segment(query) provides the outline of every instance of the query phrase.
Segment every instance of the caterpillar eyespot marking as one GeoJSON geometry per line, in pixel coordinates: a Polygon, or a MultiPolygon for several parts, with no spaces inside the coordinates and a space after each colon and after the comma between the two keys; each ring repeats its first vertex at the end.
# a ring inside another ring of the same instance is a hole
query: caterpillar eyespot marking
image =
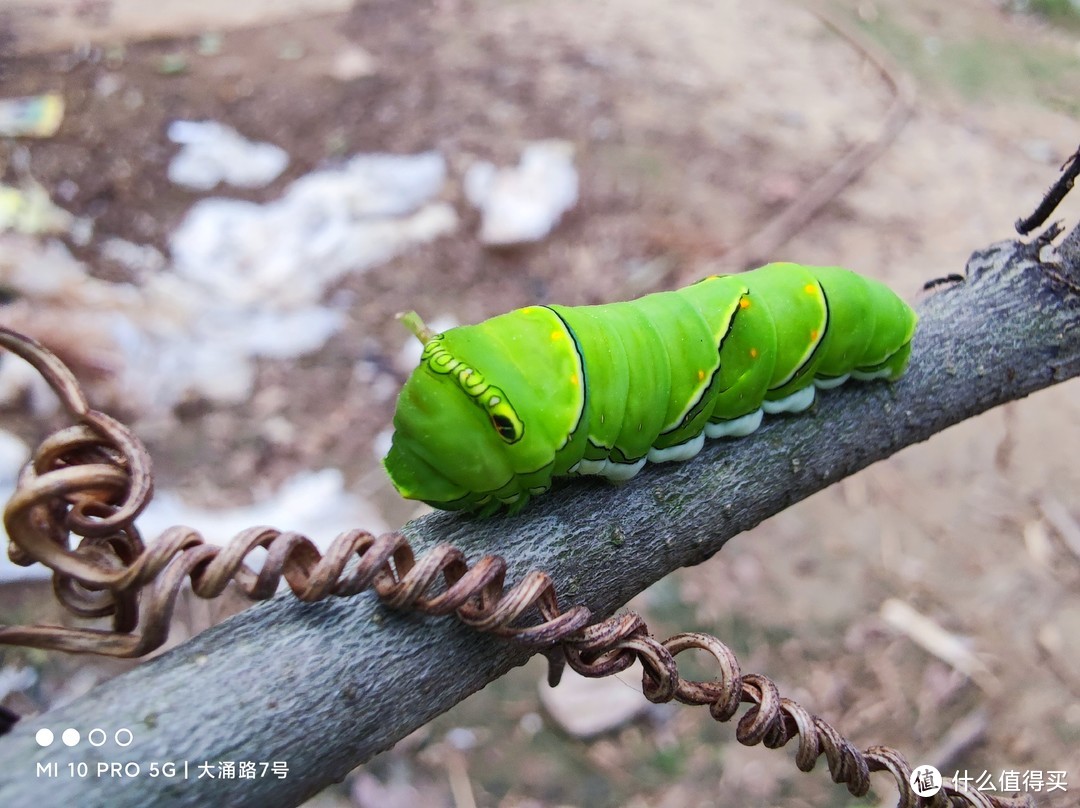
{"type": "Polygon", "coordinates": [[[653,294],[628,302],[578,307],[532,305],[474,325],[454,328],[427,340],[420,364],[409,377],[397,402],[392,446],[383,464],[401,495],[444,509],[489,512],[504,506],[514,513],[550,488],[554,477],[597,475],[618,482],[634,477],[647,462],[685,461],[699,453],[706,439],[743,437],[757,430],[765,414],[800,413],[812,406],[817,390],[829,390],[849,381],[897,380],[906,368],[917,315],[885,285],[841,268],[778,263],[737,275],[713,276],[684,289],[653,294]]]}

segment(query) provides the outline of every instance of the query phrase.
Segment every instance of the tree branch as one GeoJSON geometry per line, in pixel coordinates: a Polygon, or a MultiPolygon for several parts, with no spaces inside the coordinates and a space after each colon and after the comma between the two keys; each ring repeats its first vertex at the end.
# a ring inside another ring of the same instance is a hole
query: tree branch
{"type": "MultiPolygon", "coordinates": [[[[0,741],[0,805],[289,805],[298,803],[529,657],[527,650],[469,630],[451,620],[392,613],[370,594],[303,605],[288,593],[262,603],[78,699],[19,725],[0,741]],[[37,746],[33,734],[43,726],[54,731],[129,728],[135,739],[129,747],[37,746]],[[288,777],[228,780],[195,779],[199,761],[287,761],[288,777]],[[95,776],[97,762],[139,762],[143,774],[130,781],[95,776]],[[188,779],[147,776],[151,761],[189,762],[188,779]],[[37,776],[37,764],[58,762],[59,778],[37,776]],[[87,762],[89,777],[69,776],[68,763],[87,762]]],[[[1080,374],[1080,298],[1067,280],[1080,277],[1080,234],[1072,233],[1057,265],[1038,262],[1040,244],[1000,243],[972,257],[966,281],[923,300],[910,369],[897,384],[850,385],[822,395],[810,413],[771,419],[753,438],[712,443],[692,462],[648,467],[634,482],[619,488],[597,481],[576,481],[537,501],[521,515],[480,521],[437,513],[408,524],[404,531],[418,550],[446,541],[459,546],[470,559],[496,552],[510,561],[509,580],[519,581],[529,569],[544,569],[553,576],[563,604],[584,603],[599,617],[611,614],[634,595],[680,566],[699,563],[718,551],[728,539],[841,478],[975,414],[1080,374]]]]}

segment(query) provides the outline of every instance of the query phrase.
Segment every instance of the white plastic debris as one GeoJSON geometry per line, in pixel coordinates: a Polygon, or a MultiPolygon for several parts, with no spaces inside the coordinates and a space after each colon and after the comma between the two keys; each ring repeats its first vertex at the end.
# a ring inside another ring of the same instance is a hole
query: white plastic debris
{"type": "Polygon", "coordinates": [[[358,155],[340,169],[315,172],[296,180],[281,199],[262,205],[238,200],[208,199],[195,204],[170,242],[177,274],[234,302],[293,306],[318,300],[327,286],[348,272],[363,270],[385,261],[414,243],[426,242],[455,229],[457,221],[453,209],[442,203],[428,203],[443,188],[446,164],[437,152],[412,156],[358,155]]]}
{"type": "Polygon", "coordinates": [[[60,244],[43,245],[30,238],[0,234],[0,282],[22,299],[0,310],[0,321],[70,347],[71,357],[112,377],[114,399],[143,412],[166,409],[191,396],[222,404],[239,403],[251,395],[256,357],[291,358],[315,351],[346,323],[343,308],[322,303],[328,288],[347,274],[364,271],[411,247],[452,231],[458,224],[453,208],[434,199],[445,183],[445,162],[436,152],[409,156],[361,155],[337,169],[314,172],[294,182],[280,199],[264,204],[214,198],[197,202],[171,239],[172,271],[157,271],[157,254],[128,243],[110,243],[107,255],[141,271],[140,284],[120,284],[97,280],[60,244]]]}
{"type": "Polygon", "coordinates": [[[263,187],[277,178],[288,165],[289,159],[287,152],[274,144],[249,141],[229,126],[213,121],[192,121],[178,120],[171,123],[167,133],[170,140],[183,146],[168,166],[168,177],[174,183],[198,190],[210,190],[222,182],[238,187],[251,188],[263,187]]]}
{"type": "MultiPolygon", "coordinates": [[[[17,479],[24,464],[28,462],[31,450],[20,438],[5,430],[0,429],[0,500],[6,503],[14,492],[17,479]]],[[[10,561],[6,552],[0,552],[0,583],[8,581],[42,579],[49,577],[50,572],[40,565],[25,567],[16,565],[10,561]]],[[[6,536],[0,526],[0,536],[4,536],[6,546],[6,536]]],[[[6,355],[1,365],[8,361],[6,355]]],[[[0,693],[0,699],[5,694],[0,693]]]]}
{"type": "MultiPolygon", "coordinates": [[[[219,379],[226,370],[221,364],[231,355],[288,358],[316,350],[344,324],[344,312],[321,305],[327,288],[348,273],[363,271],[386,261],[415,244],[428,242],[457,228],[457,216],[448,204],[430,201],[444,186],[446,168],[439,153],[412,155],[360,155],[340,168],[313,173],[294,181],[281,199],[262,205],[237,200],[207,199],[196,204],[173,236],[174,282],[199,299],[199,311],[191,325],[206,338],[182,343],[184,353],[205,346],[205,355],[193,358],[218,367],[210,375],[219,379]]],[[[207,390],[206,378],[198,385],[202,393],[217,401],[235,401],[250,385],[250,373],[233,368],[235,387],[207,390]]]]}
{"type": "Polygon", "coordinates": [[[24,667],[6,666],[0,669],[0,701],[12,693],[20,693],[32,687],[37,683],[39,678],[37,670],[30,666],[24,667]]]}
{"type": "Polygon", "coordinates": [[[127,289],[131,302],[135,302],[135,290],[124,285],[105,282],[90,277],[85,266],[76,260],[62,243],[55,241],[42,242],[24,235],[0,234],[0,283],[15,295],[41,303],[51,303],[74,299],[86,306],[105,305],[118,294],[123,295],[122,288],[127,289]]]}
{"type": "Polygon", "coordinates": [[[263,499],[250,505],[231,508],[203,508],[191,505],[173,492],[158,492],[138,521],[142,534],[151,540],[172,525],[183,524],[199,530],[208,542],[223,545],[239,532],[254,525],[268,525],[284,530],[298,531],[308,537],[322,550],[326,550],[337,535],[347,530],[362,528],[378,533],[387,530],[374,505],[346,490],[344,475],[338,468],[326,468],[321,470],[300,472],[285,482],[280,488],[263,499]]]}
{"type": "MultiPolygon", "coordinates": [[[[57,241],[45,243],[28,236],[0,233],[0,284],[17,298],[0,309],[0,324],[45,341],[81,376],[119,374],[125,370],[125,360],[116,336],[124,329],[132,329],[132,317],[154,317],[153,311],[135,286],[107,282],[90,277],[85,266],[74,258],[63,244],[57,241]]],[[[58,401],[40,374],[16,356],[5,356],[0,363],[0,402],[11,403],[26,395],[33,411],[39,414],[51,412],[58,406],[58,401]]]]}
{"type": "Polygon", "coordinates": [[[488,162],[480,161],[469,167],[464,180],[466,196],[483,214],[479,237],[484,244],[498,246],[537,241],[547,236],[563,215],[576,204],[578,197],[578,175],[573,163],[573,145],[565,141],[550,140],[531,143],[525,147],[519,165],[511,168],[499,168],[488,162]]]}
{"type": "Polygon", "coordinates": [[[136,275],[140,277],[161,272],[167,265],[167,260],[163,254],[152,245],[135,243],[116,237],[111,237],[104,240],[100,246],[100,254],[104,259],[116,262],[136,275]]]}
{"type": "Polygon", "coordinates": [[[15,435],[0,428],[0,486],[13,488],[21,469],[28,461],[30,457],[30,449],[24,441],[15,435]]]}

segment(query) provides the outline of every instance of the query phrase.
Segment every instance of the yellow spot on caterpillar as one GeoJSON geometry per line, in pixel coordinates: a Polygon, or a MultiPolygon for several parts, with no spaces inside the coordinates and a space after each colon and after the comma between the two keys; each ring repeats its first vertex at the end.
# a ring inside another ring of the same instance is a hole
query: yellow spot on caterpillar
{"type": "Polygon", "coordinates": [[[758,351],[755,347],[751,347],[749,351],[750,357],[756,359],[758,356],[758,351]]]}
{"type": "Polygon", "coordinates": [[[817,329],[812,329],[810,333],[810,334],[811,341],[815,341],[819,338],[819,333],[817,329]]]}
{"type": "Polygon", "coordinates": [[[808,294],[815,295],[817,291],[817,288],[815,284],[808,284],[804,287],[804,291],[808,294]]]}
{"type": "Polygon", "coordinates": [[[750,300],[746,297],[742,297],[739,302],[740,309],[745,309],[750,308],[751,304],[750,300]]]}
{"type": "Polygon", "coordinates": [[[556,330],[551,332],[550,339],[553,341],[557,341],[563,338],[563,331],[556,330]]]}
{"type": "Polygon", "coordinates": [[[700,381],[704,380],[705,376],[705,372],[704,371],[699,369],[698,374],[697,372],[698,380],[700,381]]]}
{"type": "Polygon", "coordinates": [[[579,384],[579,380],[578,375],[575,374],[571,375],[570,380],[571,384],[575,385],[575,386],[579,384]]]}

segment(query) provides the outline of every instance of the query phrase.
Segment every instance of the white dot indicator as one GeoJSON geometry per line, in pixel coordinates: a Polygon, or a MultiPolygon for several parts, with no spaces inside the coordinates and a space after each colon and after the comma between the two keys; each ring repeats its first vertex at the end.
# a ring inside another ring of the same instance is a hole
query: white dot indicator
{"type": "Polygon", "coordinates": [[[76,746],[79,742],[81,737],[79,731],[73,728],[68,728],[63,731],[61,738],[64,744],[70,747],[76,746]]]}
{"type": "Polygon", "coordinates": [[[133,734],[130,729],[121,727],[116,732],[114,738],[116,744],[121,747],[128,747],[133,741],[133,734]]]}
{"type": "Polygon", "coordinates": [[[49,728],[41,728],[36,732],[35,739],[39,746],[46,747],[50,746],[54,740],[54,734],[49,728]]]}

